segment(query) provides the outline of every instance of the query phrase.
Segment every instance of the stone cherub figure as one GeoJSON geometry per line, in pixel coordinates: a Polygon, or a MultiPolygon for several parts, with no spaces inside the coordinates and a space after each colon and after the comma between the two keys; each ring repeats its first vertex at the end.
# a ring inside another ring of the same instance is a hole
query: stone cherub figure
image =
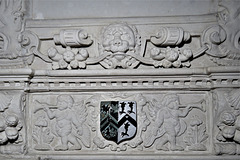
{"type": "MultiPolygon", "coordinates": [[[[81,136],[83,136],[83,121],[84,123],[85,119],[84,115],[77,115],[76,113],[77,111],[73,109],[74,103],[74,102],[73,98],[69,95],[59,95],[57,98],[57,104],[56,106],[51,106],[49,104],[42,109],[46,112],[49,119],[56,119],[55,130],[54,130],[57,136],[61,137],[61,145],[55,147],[55,150],[59,151],[70,150],[80,150],[82,147],[79,141],[78,142],[78,138],[82,140],[81,136]],[[68,143],[69,143],[73,144],[72,145],[69,149],[68,143]],[[56,109],[49,109],[51,108],[55,108],[57,105],[56,109]]],[[[87,127],[84,127],[85,131],[87,127]]]]}
{"type": "Polygon", "coordinates": [[[184,109],[180,109],[179,99],[178,95],[174,94],[168,94],[164,96],[162,103],[162,107],[160,108],[155,106],[155,109],[158,108],[158,111],[153,111],[155,115],[155,119],[152,123],[146,134],[146,140],[144,145],[147,147],[151,146],[155,141],[156,139],[160,138],[156,147],[159,151],[160,150],[168,151],[169,149],[173,151],[180,151],[184,150],[184,148],[176,144],[176,138],[181,135],[186,131],[186,125],[185,121],[180,117],[186,117],[193,107],[200,107],[201,104],[187,105],[184,109]],[[170,145],[170,149],[165,145],[168,141],[170,145]]]}

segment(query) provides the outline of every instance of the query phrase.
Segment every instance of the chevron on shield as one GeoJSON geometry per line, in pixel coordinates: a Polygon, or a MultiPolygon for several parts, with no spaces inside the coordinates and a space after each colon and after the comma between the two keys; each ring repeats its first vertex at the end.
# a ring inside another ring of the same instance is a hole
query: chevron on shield
{"type": "Polygon", "coordinates": [[[102,134],[103,137],[108,140],[113,141],[118,144],[124,141],[132,139],[135,135],[137,131],[137,113],[136,102],[134,101],[103,101],[101,102],[100,111],[100,130],[102,134]]]}

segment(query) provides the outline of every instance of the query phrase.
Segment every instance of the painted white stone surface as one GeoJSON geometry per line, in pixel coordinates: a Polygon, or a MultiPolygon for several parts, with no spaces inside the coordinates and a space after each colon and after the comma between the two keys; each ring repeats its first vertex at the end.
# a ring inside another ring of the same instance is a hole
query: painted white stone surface
{"type": "Polygon", "coordinates": [[[121,0],[117,1],[53,0],[1,0],[0,5],[0,144],[0,159],[39,159],[43,160],[84,159],[230,159],[239,159],[240,151],[240,79],[240,32],[239,28],[240,22],[239,1],[192,1],[188,0],[180,1],[151,1],[137,0],[129,1],[121,0]]]}

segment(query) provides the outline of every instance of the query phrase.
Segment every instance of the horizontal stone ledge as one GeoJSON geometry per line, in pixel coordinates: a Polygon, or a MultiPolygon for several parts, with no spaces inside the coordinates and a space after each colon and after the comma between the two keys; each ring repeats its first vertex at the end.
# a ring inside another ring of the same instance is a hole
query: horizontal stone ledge
{"type": "Polygon", "coordinates": [[[198,75],[209,75],[215,73],[219,74],[220,73],[240,73],[240,69],[236,67],[206,67],[204,68],[196,68],[190,69],[186,68],[182,69],[139,69],[124,70],[126,69],[105,70],[54,70],[37,70],[34,72],[34,76],[38,76],[57,77],[77,77],[75,76],[84,77],[89,77],[108,76],[106,77],[113,76],[169,76],[198,75]]]}
{"type": "Polygon", "coordinates": [[[68,27],[89,26],[98,26],[107,25],[114,22],[118,21],[122,21],[130,23],[136,25],[147,25],[168,24],[183,24],[202,23],[206,23],[217,22],[216,13],[213,13],[209,14],[200,15],[180,16],[165,16],[139,17],[126,17],[106,18],[95,18],[65,19],[53,19],[27,20],[26,23],[26,28],[57,28],[68,27]]]}
{"type": "Polygon", "coordinates": [[[34,70],[29,68],[25,68],[21,69],[1,69],[0,72],[0,77],[5,76],[15,76],[13,75],[18,76],[32,76],[34,74],[34,70]]]}
{"type": "Polygon", "coordinates": [[[131,17],[111,18],[91,18],[71,19],[61,19],[53,20],[55,19],[41,20],[27,20],[26,23],[26,28],[51,28],[68,27],[87,26],[94,26],[99,25],[97,26],[107,25],[110,23],[118,21],[122,21],[130,23],[136,25],[148,25],[153,24],[151,25],[158,24],[186,24],[186,21],[188,24],[195,23],[202,23],[217,22],[216,16],[216,12],[211,14],[198,15],[188,16],[166,16],[160,17],[156,16],[152,17],[131,17]]]}
{"type": "Polygon", "coordinates": [[[179,155],[175,156],[171,155],[159,155],[155,153],[154,153],[150,155],[143,154],[145,155],[133,155],[128,154],[122,155],[114,154],[116,155],[84,155],[78,156],[70,155],[64,156],[66,155],[56,156],[40,156],[39,155],[40,159],[49,158],[52,160],[80,160],[78,159],[85,160],[90,160],[88,159],[95,160],[113,160],[111,159],[118,160],[160,160],[239,160],[239,157],[235,156],[215,156],[197,155],[187,155],[189,156],[179,155]]]}
{"type": "Polygon", "coordinates": [[[97,77],[101,76],[106,77],[117,76],[115,77],[130,76],[171,76],[175,77],[180,76],[186,76],[191,75],[196,76],[213,75],[215,76],[227,73],[232,74],[229,76],[233,76],[240,73],[240,69],[237,67],[205,67],[201,68],[196,68],[190,69],[192,68],[171,69],[172,68],[166,69],[132,69],[128,70],[124,69],[98,70],[45,70],[23,69],[1,69],[0,72],[0,78],[6,77],[5,78],[9,77],[14,78],[12,77],[26,76],[30,76],[31,78],[36,77],[43,77],[41,76],[50,77],[97,77]]]}

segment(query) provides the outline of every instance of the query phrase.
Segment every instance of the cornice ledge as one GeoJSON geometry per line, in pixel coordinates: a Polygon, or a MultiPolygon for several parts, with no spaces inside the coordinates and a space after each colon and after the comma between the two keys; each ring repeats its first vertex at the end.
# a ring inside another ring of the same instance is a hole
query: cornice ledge
{"type": "Polygon", "coordinates": [[[196,23],[207,23],[216,22],[217,24],[217,19],[216,14],[218,13],[209,13],[211,14],[197,15],[193,15],[173,16],[160,16],[132,17],[127,17],[107,18],[82,18],[62,19],[37,19],[39,20],[34,19],[30,19],[26,20],[26,28],[52,28],[71,27],[84,26],[107,25],[113,22],[114,21],[118,21],[131,22],[131,24],[138,25],[142,25],[171,24],[184,24],[189,23],[187,24],[196,23]]]}
{"type": "Polygon", "coordinates": [[[102,77],[121,76],[178,76],[199,75],[208,75],[216,73],[240,73],[240,69],[237,67],[233,67],[221,66],[219,67],[207,67],[188,69],[190,68],[184,68],[178,69],[180,68],[172,69],[158,69],[160,70],[154,69],[139,69],[137,70],[133,69],[127,70],[123,69],[115,70],[117,69],[101,70],[50,70],[35,70],[34,73],[34,77],[42,76],[53,77],[99,77],[104,76],[102,77]]]}

